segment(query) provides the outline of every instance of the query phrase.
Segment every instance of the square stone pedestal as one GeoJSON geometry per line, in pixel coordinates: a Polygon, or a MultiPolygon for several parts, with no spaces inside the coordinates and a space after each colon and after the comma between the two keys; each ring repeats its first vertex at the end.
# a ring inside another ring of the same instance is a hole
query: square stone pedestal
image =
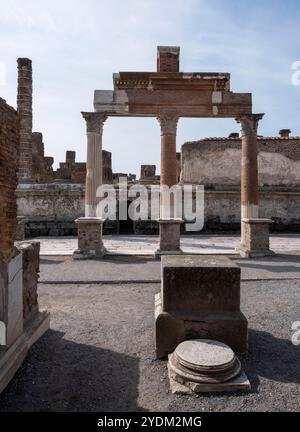
{"type": "Polygon", "coordinates": [[[104,220],[100,218],[94,217],[82,217],[75,220],[78,228],[78,249],[74,252],[73,257],[75,259],[90,259],[103,258],[106,251],[103,244],[102,237],[102,229],[104,220]]]}
{"type": "Polygon", "coordinates": [[[23,241],[25,238],[25,228],[26,222],[29,220],[24,216],[18,216],[17,219],[17,226],[15,238],[15,241],[23,241]]]}
{"type": "Polygon", "coordinates": [[[242,218],[242,234],[241,243],[237,250],[241,256],[246,258],[261,257],[267,256],[274,255],[274,252],[270,250],[269,239],[269,225],[274,222],[270,219],[258,218],[242,218]]]}
{"type": "Polygon", "coordinates": [[[160,232],[160,238],[159,249],[155,253],[156,258],[160,258],[161,255],[181,254],[182,252],[180,248],[180,227],[183,222],[183,220],[179,218],[172,219],[158,219],[160,232]]]}
{"type": "Polygon", "coordinates": [[[217,256],[173,255],[171,256],[162,256],[162,271],[161,292],[155,296],[155,345],[157,358],[162,358],[173,352],[179,343],[187,339],[213,339],[227,344],[233,351],[243,353],[247,352],[247,321],[240,309],[240,268],[227,257],[217,256]]]}

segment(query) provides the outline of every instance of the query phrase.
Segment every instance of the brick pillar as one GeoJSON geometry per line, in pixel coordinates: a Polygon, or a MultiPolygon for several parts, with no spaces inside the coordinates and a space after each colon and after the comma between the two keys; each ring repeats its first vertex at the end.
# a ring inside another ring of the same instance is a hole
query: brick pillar
{"type": "Polygon", "coordinates": [[[247,114],[239,117],[237,120],[241,125],[242,150],[241,153],[241,242],[238,250],[242,256],[246,257],[270,255],[269,244],[269,223],[272,223],[272,220],[259,218],[258,188],[257,135],[258,122],[263,118],[263,114],[247,114]]]}
{"type": "Polygon", "coordinates": [[[166,197],[163,191],[164,186],[168,186],[170,188],[177,184],[177,168],[176,145],[176,138],[178,118],[177,116],[164,114],[158,117],[161,129],[161,165],[160,186],[161,190],[160,203],[160,217],[159,221],[160,229],[160,240],[159,249],[156,253],[157,255],[175,253],[180,253],[180,224],[182,223],[182,219],[176,217],[176,214],[174,206],[174,197],[171,193],[170,200],[170,209],[168,209],[166,197]]]}
{"type": "Polygon", "coordinates": [[[94,113],[83,113],[83,116],[86,121],[87,133],[87,153],[86,174],[85,197],[85,217],[79,218],[75,221],[78,228],[78,248],[74,253],[74,259],[101,258],[105,255],[105,250],[102,239],[102,230],[104,221],[101,217],[97,217],[97,206],[99,199],[96,195],[98,187],[102,185],[102,140],[103,126],[106,116],[102,116],[94,113]]]}
{"type": "Polygon", "coordinates": [[[24,58],[20,58],[17,60],[18,66],[18,83],[17,106],[20,122],[20,149],[19,166],[18,177],[19,183],[32,182],[32,137],[31,139],[32,133],[32,63],[30,59],[24,58]]]}

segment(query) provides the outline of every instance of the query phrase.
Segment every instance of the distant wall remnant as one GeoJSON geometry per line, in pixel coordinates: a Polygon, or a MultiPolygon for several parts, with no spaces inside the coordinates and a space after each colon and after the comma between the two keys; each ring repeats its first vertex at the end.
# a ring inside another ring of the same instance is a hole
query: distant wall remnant
{"type": "MultiPolygon", "coordinates": [[[[232,138],[208,138],[198,141],[185,143],[182,147],[182,181],[185,183],[193,183],[202,184],[206,186],[240,186],[241,142],[240,138],[232,138]]],[[[300,185],[300,137],[283,137],[258,137],[258,164],[259,186],[275,186],[296,187],[300,185]]]]}

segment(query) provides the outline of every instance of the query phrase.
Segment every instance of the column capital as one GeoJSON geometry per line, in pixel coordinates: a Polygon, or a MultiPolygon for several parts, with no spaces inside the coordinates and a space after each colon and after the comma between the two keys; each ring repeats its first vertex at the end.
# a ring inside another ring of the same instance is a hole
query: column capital
{"type": "Polygon", "coordinates": [[[179,116],[174,114],[164,113],[158,115],[157,120],[159,121],[161,129],[161,135],[176,135],[177,131],[177,126],[179,118],[179,116]]]}
{"type": "Polygon", "coordinates": [[[236,118],[236,121],[241,124],[241,128],[242,136],[245,135],[250,134],[254,132],[257,133],[259,119],[260,121],[263,117],[264,115],[263,113],[255,114],[251,113],[249,114],[242,114],[236,118]]]}
{"type": "Polygon", "coordinates": [[[107,118],[107,116],[103,114],[96,113],[90,112],[92,113],[86,112],[82,112],[82,115],[86,122],[86,127],[87,133],[95,133],[102,134],[103,130],[103,125],[107,118]]]}

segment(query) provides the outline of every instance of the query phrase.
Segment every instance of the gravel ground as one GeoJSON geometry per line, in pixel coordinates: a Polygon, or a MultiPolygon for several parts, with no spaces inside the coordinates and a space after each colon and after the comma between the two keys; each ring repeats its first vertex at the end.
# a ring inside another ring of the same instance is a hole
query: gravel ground
{"type": "Polygon", "coordinates": [[[39,288],[40,307],[49,309],[51,316],[51,328],[35,345],[13,380],[0,397],[0,411],[201,411],[298,411],[300,407],[300,346],[294,346],[291,342],[291,322],[300,320],[300,280],[242,282],[242,308],[249,321],[249,353],[241,360],[253,387],[250,393],[210,394],[197,397],[172,395],[169,390],[165,361],[154,360],[154,294],[160,290],[159,284],[103,284],[69,285],[41,284],[39,288]]]}
{"type": "MultiPolygon", "coordinates": [[[[91,283],[112,282],[110,283],[135,282],[160,282],[161,263],[153,258],[145,256],[134,256],[136,257],[122,256],[106,257],[102,260],[89,260],[80,265],[70,257],[57,257],[41,257],[40,274],[40,282],[47,283],[91,283]]],[[[254,259],[245,259],[230,257],[241,269],[241,280],[272,279],[300,279],[300,255],[290,254],[292,255],[277,255],[274,257],[269,257],[254,259]]]]}

